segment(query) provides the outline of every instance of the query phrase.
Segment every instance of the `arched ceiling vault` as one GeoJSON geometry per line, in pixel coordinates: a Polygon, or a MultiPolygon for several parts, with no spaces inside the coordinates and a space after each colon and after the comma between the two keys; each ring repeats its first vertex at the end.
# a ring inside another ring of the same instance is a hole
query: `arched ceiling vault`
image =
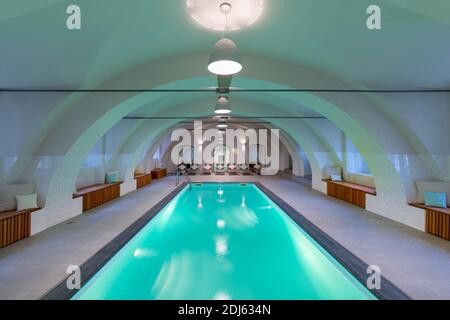
{"type": "MultiPolygon", "coordinates": [[[[284,117],[285,119],[292,118],[292,121],[296,121],[303,126],[308,127],[327,149],[330,150],[333,162],[338,163],[341,162],[334,149],[329,142],[327,137],[321,129],[321,126],[324,122],[329,123],[326,119],[293,119],[298,116],[313,117],[320,117],[321,115],[306,107],[285,98],[262,93],[256,95],[249,93],[241,93],[232,99],[232,106],[236,112],[232,114],[245,112],[253,103],[255,110],[255,116],[262,117],[268,116],[265,120],[271,122],[271,116],[284,117]]],[[[171,96],[142,107],[135,111],[131,116],[160,116],[183,115],[189,115],[191,107],[187,103],[196,104],[201,104],[206,112],[205,115],[212,115],[212,111],[215,101],[215,97],[209,97],[205,94],[203,99],[194,94],[187,96],[171,96]],[[162,108],[160,112],[155,111],[155,105],[162,108]],[[172,107],[182,103],[184,107],[172,107]],[[186,110],[184,112],[179,110],[186,110]]]]}
{"type": "MultiPolygon", "coordinates": [[[[57,109],[58,116],[50,115],[47,124],[42,126],[41,132],[34,135],[30,142],[21,153],[25,156],[36,153],[37,148],[43,153],[52,153],[44,145],[53,146],[63,144],[62,137],[57,131],[62,130],[66,132],[73,132],[74,136],[64,140],[71,141],[93,122],[88,119],[82,123],[75,124],[78,128],[68,129],[71,123],[63,118],[73,118],[85,112],[92,118],[108,110],[113,105],[132,97],[131,93],[100,94],[96,93],[84,96],[72,106],[68,104],[57,109]],[[92,109],[92,105],[97,106],[92,109]]],[[[172,78],[181,78],[198,73],[205,60],[197,55],[190,54],[182,57],[176,56],[152,62],[123,74],[118,78],[110,81],[103,86],[110,87],[122,87],[121,83],[132,86],[134,82],[144,87],[152,87],[160,83],[167,83],[172,78]],[[176,72],[168,73],[167,68],[175,66],[176,72]],[[187,65],[179,62],[187,60],[191,61],[187,65]],[[154,74],[159,77],[150,76],[154,74]]],[[[330,83],[345,89],[345,85],[311,69],[295,66],[278,61],[269,60],[259,57],[252,57],[245,73],[255,79],[271,79],[279,83],[289,84],[293,87],[302,86],[306,81],[316,83],[330,83]]],[[[202,88],[213,83],[211,76],[206,78],[195,78],[191,80],[173,82],[165,88],[180,88],[185,87],[202,88]]],[[[236,78],[234,83],[242,87],[269,87],[287,88],[282,85],[242,78],[236,78]]],[[[167,94],[157,94],[153,93],[137,95],[128,101],[137,104],[144,104],[149,101],[167,96],[167,94]]],[[[350,97],[346,96],[352,100],[358,99],[358,108],[365,104],[377,111],[377,107],[360,94],[354,94],[350,97]]],[[[300,98],[309,94],[292,94],[277,94],[297,104],[301,104],[300,98]]],[[[321,96],[329,100],[342,100],[342,96],[321,94],[321,96]]],[[[352,117],[362,110],[350,110],[352,117]]],[[[401,139],[402,133],[393,135],[393,139],[401,139]]],[[[409,142],[414,139],[414,135],[408,138],[409,142]]],[[[349,101],[340,101],[341,104],[347,104],[349,101]]],[[[126,108],[131,111],[138,107],[126,108]]],[[[309,105],[308,109],[316,110],[309,105]]],[[[409,150],[405,153],[415,153],[409,150]]]]}
{"type": "MultiPolygon", "coordinates": [[[[354,143],[365,157],[374,176],[381,194],[399,194],[400,199],[405,197],[402,180],[388,157],[388,153],[417,154],[415,143],[421,143],[415,137],[405,138],[394,122],[379,106],[362,94],[292,93],[271,92],[268,96],[284,99],[292,103],[292,112],[295,112],[295,106],[301,106],[326,117],[344,132],[354,143]]],[[[77,94],[69,97],[70,103],[66,103],[49,116],[46,125],[42,126],[41,131],[35,134],[19,159],[13,169],[13,177],[22,176],[36,165],[28,161],[26,155],[45,156],[51,155],[66,156],[58,170],[66,170],[69,162],[88,153],[96,141],[125,116],[154,101],[173,95],[173,93],[141,93],[123,92],[110,94],[104,93],[77,94]]],[[[133,68],[104,83],[100,88],[164,88],[169,89],[202,88],[214,86],[217,80],[213,77],[206,75],[205,64],[208,57],[208,53],[191,53],[165,57],[133,68]]],[[[233,82],[233,86],[245,88],[276,88],[283,89],[309,87],[318,87],[349,88],[348,83],[332,77],[316,69],[260,56],[243,54],[245,69],[233,82]]],[[[233,93],[232,97],[239,97],[240,93],[233,93]]],[[[429,169],[422,167],[417,171],[429,169]]]]}
{"type": "MultiPolygon", "coordinates": [[[[263,117],[272,115],[285,117],[277,120],[279,124],[285,122],[285,125],[301,126],[310,131],[313,136],[323,145],[323,149],[319,150],[312,150],[319,152],[327,152],[335,164],[341,164],[335,150],[328,141],[326,136],[320,129],[321,124],[328,121],[325,119],[295,119],[295,116],[301,116],[305,114],[284,108],[283,99],[256,99],[244,99],[240,96],[233,100],[234,110],[233,115],[239,122],[239,115],[256,116],[264,118],[262,120],[273,123],[273,119],[263,117]]],[[[179,98],[174,101],[169,97],[157,103],[166,107],[159,112],[155,112],[153,104],[148,105],[140,108],[136,113],[142,116],[156,117],[174,115],[181,116],[185,115],[190,116],[197,113],[201,116],[210,116],[214,100],[210,98],[196,99],[194,95],[191,100],[184,100],[178,105],[179,98]],[[170,105],[168,100],[175,104],[170,105]],[[186,110],[186,112],[180,112],[180,110],[186,110]]],[[[129,140],[124,142],[122,152],[127,154],[126,146],[130,146],[129,140]]],[[[144,127],[149,126],[144,121],[140,124],[144,127]]],[[[251,119],[248,121],[258,121],[258,119],[251,119]]],[[[188,121],[193,121],[193,119],[185,119],[188,121]]],[[[174,119],[178,122],[182,119],[174,119]]],[[[339,131],[337,127],[334,133],[339,131]]],[[[136,121],[134,120],[123,120],[126,121],[136,121]]]]}
{"type": "MultiPolygon", "coordinates": [[[[197,26],[187,14],[184,1],[160,1],[157,6],[150,0],[121,1],[101,0],[78,0],[84,16],[82,30],[70,33],[65,27],[65,11],[71,0],[42,0],[26,1],[4,0],[0,12],[0,38],[2,45],[2,58],[0,62],[0,88],[29,88],[150,89],[154,88],[179,89],[214,88],[218,82],[205,70],[209,52],[220,35],[197,26]]],[[[450,1],[390,0],[379,1],[383,14],[383,30],[376,32],[368,31],[365,25],[367,6],[373,2],[369,0],[284,0],[281,6],[279,1],[267,0],[263,18],[251,27],[229,35],[238,45],[243,54],[244,71],[233,79],[233,86],[243,88],[310,88],[327,89],[378,88],[397,89],[436,88],[447,89],[450,84],[448,65],[450,42],[444,40],[450,36],[450,1]]],[[[442,175],[424,144],[400,117],[392,111],[381,95],[315,93],[272,93],[264,95],[232,93],[232,98],[274,105],[288,113],[297,114],[308,112],[323,115],[345,133],[364,155],[375,178],[379,193],[377,199],[384,202],[381,210],[394,215],[403,210],[405,192],[402,178],[393,166],[388,155],[419,155],[423,163],[413,169],[426,177],[438,178],[442,175]]],[[[58,216],[61,192],[70,196],[78,168],[93,144],[125,116],[157,101],[175,95],[171,93],[142,93],[123,92],[111,94],[68,94],[64,102],[54,108],[37,132],[33,132],[10,173],[9,181],[28,176],[36,168],[36,160],[41,156],[62,157],[49,183],[48,201],[55,214],[49,214],[49,225],[63,218],[58,216]]],[[[304,139],[306,146],[318,137],[312,134],[314,127],[295,127],[286,121],[273,121],[274,125],[288,130],[294,139],[304,139]]],[[[160,121],[153,137],[168,128],[175,123],[160,121]]],[[[154,114],[163,113],[177,104],[155,106],[154,114]]],[[[136,125],[134,137],[143,127],[136,125]]]]}
{"type": "MultiPolygon", "coordinates": [[[[244,53],[261,55],[311,67],[334,74],[339,78],[378,87],[449,87],[450,77],[445,71],[450,44],[439,39],[447,39],[450,31],[450,3],[445,0],[424,1],[420,0],[383,0],[376,2],[382,7],[383,19],[383,32],[369,32],[365,25],[367,7],[374,2],[369,0],[284,0],[281,5],[275,0],[265,0],[266,7],[262,18],[253,26],[230,34],[244,53]],[[422,68],[411,68],[420,64],[422,68]]],[[[0,68],[6,72],[0,75],[0,87],[94,87],[122,72],[148,61],[171,55],[189,52],[203,52],[209,50],[220,35],[200,27],[189,17],[184,0],[176,1],[161,1],[135,0],[131,3],[124,1],[98,0],[94,1],[82,0],[75,2],[82,7],[82,31],[70,32],[65,28],[66,8],[74,2],[65,0],[36,0],[30,1],[3,0],[0,15],[0,36],[3,46],[0,68]]]]}
{"type": "MultiPolygon", "coordinates": [[[[318,183],[321,178],[320,170],[326,165],[339,165],[334,149],[329,149],[322,143],[323,139],[319,138],[316,132],[311,130],[309,126],[298,125],[304,121],[298,119],[285,121],[280,119],[274,120],[266,119],[272,122],[269,127],[278,128],[298,144],[306,153],[311,163],[312,167],[316,169],[315,174],[318,183]]],[[[154,141],[155,136],[162,136],[161,132],[166,131],[178,125],[182,119],[177,119],[165,120],[165,124],[157,130],[155,125],[162,120],[155,119],[142,122],[139,129],[133,132],[122,145],[120,153],[126,155],[132,154],[133,159],[128,166],[127,176],[131,175],[140,156],[151,142],[154,141]]],[[[171,106],[172,110],[189,110],[189,115],[200,118],[209,114],[210,105],[207,99],[206,104],[200,103],[205,101],[197,100],[192,102],[171,106]],[[205,114],[205,105],[208,111],[205,114]]],[[[266,108],[278,111],[276,107],[258,103],[249,103],[244,100],[237,100],[245,106],[236,116],[258,116],[262,110],[266,108]]],[[[298,152],[301,149],[297,148],[298,152]]]]}

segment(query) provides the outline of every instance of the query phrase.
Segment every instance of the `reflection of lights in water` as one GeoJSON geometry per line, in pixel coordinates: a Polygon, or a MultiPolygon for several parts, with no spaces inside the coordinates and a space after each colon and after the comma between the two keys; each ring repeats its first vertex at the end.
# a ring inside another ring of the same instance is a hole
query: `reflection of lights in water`
{"type": "Polygon", "coordinates": [[[198,208],[203,208],[202,199],[200,196],[198,199],[198,208]]]}
{"type": "Polygon", "coordinates": [[[225,256],[228,252],[228,243],[226,238],[221,237],[217,237],[215,241],[215,247],[216,255],[221,257],[225,256]]]}
{"type": "Polygon", "coordinates": [[[220,291],[216,293],[213,299],[214,300],[231,300],[231,296],[228,293],[220,291]]]}
{"type": "Polygon", "coordinates": [[[246,206],[246,202],[245,197],[242,197],[241,207],[245,207],[246,206]]]}
{"type": "Polygon", "coordinates": [[[218,220],[216,226],[217,224],[217,228],[220,229],[224,229],[226,224],[227,223],[223,220],[218,220]]]}
{"type": "Polygon", "coordinates": [[[134,251],[133,256],[136,257],[150,257],[157,256],[157,252],[153,251],[154,250],[144,249],[140,249],[138,248],[134,251]]]}
{"type": "Polygon", "coordinates": [[[222,197],[224,193],[224,191],[220,188],[218,192],[219,199],[218,200],[219,203],[224,203],[224,201],[225,201],[222,197]]]}

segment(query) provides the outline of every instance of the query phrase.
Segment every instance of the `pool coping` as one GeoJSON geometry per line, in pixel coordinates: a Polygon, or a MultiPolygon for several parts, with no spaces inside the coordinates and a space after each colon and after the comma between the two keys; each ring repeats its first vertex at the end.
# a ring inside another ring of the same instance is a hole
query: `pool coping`
{"type": "MultiPolygon", "coordinates": [[[[238,183],[252,184],[256,186],[277,205],[299,226],[314,240],[345,268],[353,276],[365,287],[368,275],[366,271],[369,265],[340,244],[319,228],[295,209],[266,187],[261,182],[235,181],[233,182],[198,182],[201,184],[227,184],[238,183]]],[[[82,287],[86,283],[105,265],[135,236],[178,194],[184,189],[187,184],[186,182],[181,184],[173,190],[166,196],[112,240],[80,266],[82,287]]],[[[410,300],[411,298],[391,282],[383,276],[381,276],[382,289],[378,290],[368,290],[377,298],[381,300],[410,300]]],[[[67,276],[39,299],[44,300],[69,300],[80,290],[72,290],[68,289],[66,283],[70,275],[67,276]]]]}

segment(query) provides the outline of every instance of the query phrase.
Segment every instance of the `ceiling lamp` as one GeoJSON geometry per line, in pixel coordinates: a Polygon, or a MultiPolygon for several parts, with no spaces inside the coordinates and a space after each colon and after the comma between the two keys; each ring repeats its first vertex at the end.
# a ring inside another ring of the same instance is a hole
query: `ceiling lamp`
{"type": "Polygon", "coordinates": [[[199,25],[209,30],[218,31],[222,31],[226,30],[231,32],[245,29],[256,23],[263,15],[265,4],[265,0],[183,0],[186,2],[187,10],[192,19],[199,25]],[[223,20],[223,15],[230,11],[232,8],[233,14],[229,15],[227,21],[223,20]]]}
{"type": "Polygon", "coordinates": [[[220,96],[216,104],[215,111],[216,114],[227,114],[231,113],[232,110],[231,109],[230,103],[227,97],[223,96],[220,96]]]}
{"type": "MultiPolygon", "coordinates": [[[[208,70],[212,73],[218,75],[226,76],[233,75],[241,71],[242,69],[241,59],[239,51],[236,45],[233,41],[222,36],[222,39],[216,43],[210,56],[208,66],[208,70]]],[[[231,11],[231,4],[225,2],[220,5],[220,10],[226,17],[227,22],[228,20],[228,15],[231,11]]]]}
{"type": "Polygon", "coordinates": [[[220,129],[223,129],[228,127],[228,125],[227,125],[225,120],[221,119],[220,121],[219,119],[219,124],[216,126],[220,129]]]}
{"type": "Polygon", "coordinates": [[[231,39],[223,38],[215,45],[209,59],[208,70],[212,73],[218,75],[232,75],[236,74],[242,70],[242,66],[239,51],[236,45],[231,39]]]}
{"type": "Polygon", "coordinates": [[[221,117],[219,120],[219,122],[217,126],[220,129],[224,129],[228,127],[227,122],[226,124],[228,117],[221,117]]]}

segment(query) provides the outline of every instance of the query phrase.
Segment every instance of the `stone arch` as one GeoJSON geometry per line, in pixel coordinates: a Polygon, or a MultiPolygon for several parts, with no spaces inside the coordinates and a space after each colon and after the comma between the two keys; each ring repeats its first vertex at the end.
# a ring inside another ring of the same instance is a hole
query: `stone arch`
{"type": "MultiPolygon", "coordinates": [[[[368,204],[379,213],[394,219],[417,227],[420,221],[414,216],[412,224],[406,211],[407,196],[402,179],[396,171],[387,155],[391,148],[400,148],[402,152],[415,154],[413,145],[405,139],[389,118],[371,101],[359,94],[352,95],[351,105],[340,96],[327,93],[312,93],[303,92],[294,94],[288,99],[302,104],[325,116],[349,136],[365,157],[375,179],[379,196],[368,204]],[[379,124],[384,124],[380,133],[379,124]],[[360,112],[363,104],[365,112],[360,112]]],[[[59,189],[62,179],[68,178],[65,172],[71,170],[87,150],[91,141],[102,135],[115,123],[131,111],[146,103],[169,94],[164,92],[133,94],[128,91],[107,96],[97,93],[87,95],[68,109],[60,122],[51,128],[45,128],[48,134],[30,154],[59,155],[64,157],[49,184],[49,190],[59,189]],[[77,122],[78,116],[87,122],[83,123],[77,122]]],[[[211,77],[191,77],[204,74],[202,67],[206,55],[197,53],[165,58],[151,62],[126,72],[104,84],[102,88],[124,87],[134,84],[141,84],[147,87],[170,88],[201,88],[211,83],[211,77]],[[149,71],[161,77],[148,78],[149,71]],[[189,79],[189,80],[174,81],[174,79],[189,79]],[[183,63],[189,59],[189,64],[183,63]]],[[[304,87],[305,83],[337,88],[349,88],[345,84],[315,70],[263,57],[251,56],[241,78],[235,79],[235,84],[245,87],[272,88],[289,88],[304,87]]],[[[27,164],[15,173],[21,177],[25,169],[34,167],[27,164]]],[[[270,93],[275,96],[281,96],[281,93],[270,93]]],[[[427,169],[417,167],[418,171],[427,169]]],[[[51,196],[49,191],[47,202],[51,196]]]]}

